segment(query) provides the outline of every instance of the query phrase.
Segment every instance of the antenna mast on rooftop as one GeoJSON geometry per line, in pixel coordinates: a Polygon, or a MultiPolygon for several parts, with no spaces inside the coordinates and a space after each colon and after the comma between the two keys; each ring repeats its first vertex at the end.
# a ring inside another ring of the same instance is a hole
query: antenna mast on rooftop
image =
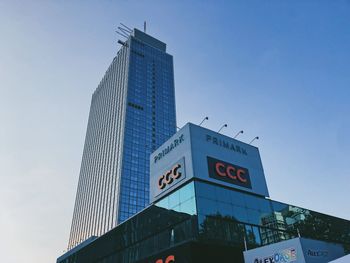
{"type": "Polygon", "coordinates": [[[144,21],[144,33],[146,33],[146,21],[144,21]]]}
{"type": "Polygon", "coordinates": [[[122,23],[119,24],[122,26],[118,26],[116,32],[117,33],[122,36],[126,38],[128,38],[131,33],[132,33],[132,29],[131,29],[122,23]]]}
{"type": "Polygon", "coordinates": [[[126,24],[120,23],[120,26],[118,26],[116,31],[115,32],[121,36],[125,38],[125,41],[119,40],[118,39],[118,43],[122,45],[126,45],[126,41],[129,37],[129,36],[132,32],[132,29],[125,25],[126,24]]]}

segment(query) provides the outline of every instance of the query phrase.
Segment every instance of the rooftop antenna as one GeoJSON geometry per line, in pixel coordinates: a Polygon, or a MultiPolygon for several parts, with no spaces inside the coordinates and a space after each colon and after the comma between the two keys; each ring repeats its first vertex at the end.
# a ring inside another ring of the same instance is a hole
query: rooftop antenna
{"type": "Polygon", "coordinates": [[[238,135],[245,133],[243,132],[245,131],[241,130],[232,138],[236,139],[234,138],[238,137],[238,135]]]}
{"type": "Polygon", "coordinates": [[[118,26],[116,31],[115,32],[121,36],[126,39],[125,41],[119,40],[118,39],[118,43],[124,46],[127,46],[127,44],[126,40],[130,37],[129,36],[132,32],[132,31],[129,27],[122,23],[119,24],[122,26],[118,26]]]}
{"type": "Polygon", "coordinates": [[[146,33],[146,21],[144,21],[144,33],[146,33]]]}
{"type": "Polygon", "coordinates": [[[122,36],[126,38],[130,37],[129,36],[132,32],[132,30],[128,27],[122,23],[119,24],[122,26],[118,26],[117,29],[116,33],[117,33],[122,36]]]}
{"type": "Polygon", "coordinates": [[[250,141],[249,145],[251,145],[253,141],[258,140],[260,138],[257,136],[255,137],[250,141]]]}
{"type": "Polygon", "coordinates": [[[201,126],[205,120],[208,120],[208,117],[206,117],[200,122],[199,126],[201,126]]]}
{"type": "Polygon", "coordinates": [[[124,24],[122,23],[119,24],[121,25],[125,28],[131,33],[132,31],[133,30],[124,24]]]}
{"type": "Polygon", "coordinates": [[[116,32],[115,30],[116,33],[124,37],[124,38],[128,38],[128,36],[124,34],[117,30],[116,32]]]}
{"type": "Polygon", "coordinates": [[[224,124],[218,131],[219,134],[221,130],[225,127],[227,127],[227,124],[224,124]]]}

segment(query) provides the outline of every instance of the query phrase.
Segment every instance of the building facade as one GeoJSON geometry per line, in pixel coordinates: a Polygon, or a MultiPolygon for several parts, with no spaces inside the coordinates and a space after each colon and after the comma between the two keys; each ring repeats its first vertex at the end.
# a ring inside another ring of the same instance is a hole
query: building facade
{"type": "MultiPolygon", "coordinates": [[[[208,262],[261,263],[271,255],[264,249],[261,255],[256,251],[252,261],[244,261],[244,251],[280,243],[300,237],[312,241],[304,241],[311,244],[312,250],[310,258],[318,255],[317,251],[325,251],[324,247],[334,247],[338,248],[327,251],[327,257],[334,259],[350,252],[350,221],[316,212],[311,210],[272,200],[268,196],[268,190],[258,148],[252,146],[193,124],[187,124],[152,154],[150,160],[150,195],[151,205],[102,236],[74,251],[70,251],[57,259],[57,263],[124,263],[137,262],[141,263],[208,262]]],[[[271,261],[274,262],[294,262],[290,261],[271,261]]],[[[285,251],[280,247],[278,251],[285,251]]],[[[296,259],[300,257],[293,254],[296,259]]]]}
{"type": "Polygon", "coordinates": [[[74,247],[91,236],[100,236],[142,209],[149,204],[149,158],[150,154],[176,132],[175,100],[174,87],[173,58],[166,51],[166,44],[138,30],[134,29],[123,44],[92,96],[91,104],[85,141],[74,210],[68,248],[74,247]]]}

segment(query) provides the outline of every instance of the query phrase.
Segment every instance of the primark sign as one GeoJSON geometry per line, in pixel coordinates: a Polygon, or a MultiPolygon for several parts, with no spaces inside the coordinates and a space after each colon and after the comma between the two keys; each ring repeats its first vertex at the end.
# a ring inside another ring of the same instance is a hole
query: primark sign
{"type": "Polygon", "coordinates": [[[184,134],[181,134],[158,152],[154,157],[154,163],[155,163],[164,157],[169,153],[172,151],[184,141],[184,134]]]}
{"type": "Polygon", "coordinates": [[[206,135],[206,142],[208,142],[228,150],[231,151],[244,155],[248,155],[246,149],[238,145],[227,141],[227,140],[214,136],[207,134],[206,135]]]}

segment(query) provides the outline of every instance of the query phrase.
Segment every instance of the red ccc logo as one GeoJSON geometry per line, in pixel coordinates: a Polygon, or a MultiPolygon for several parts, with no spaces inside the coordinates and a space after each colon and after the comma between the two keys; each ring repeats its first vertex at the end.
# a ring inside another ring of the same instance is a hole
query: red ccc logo
{"type": "Polygon", "coordinates": [[[220,160],[213,158],[208,156],[207,159],[208,163],[208,167],[209,177],[229,183],[248,188],[252,189],[250,177],[248,169],[243,167],[220,160]]]}
{"type": "Polygon", "coordinates": [[[175,256],[173,255],[169,255],[165,260],[164,262],[163,259],[159,259],[154,263],[174,263],[175,261],[175,256]]]}
{"type": "Polygon", "coordinates": [[[226,177],[226,176],[231,179],[233,180],[237,180],[243,183],[245,183],[247,182],[245,170],[241,169],[236,169],[234,166],[230,165],[225,165],[225,164],[221,162],[217,162],[215,165],[215,168],[216,172],[219,176],[226,177]]]}

